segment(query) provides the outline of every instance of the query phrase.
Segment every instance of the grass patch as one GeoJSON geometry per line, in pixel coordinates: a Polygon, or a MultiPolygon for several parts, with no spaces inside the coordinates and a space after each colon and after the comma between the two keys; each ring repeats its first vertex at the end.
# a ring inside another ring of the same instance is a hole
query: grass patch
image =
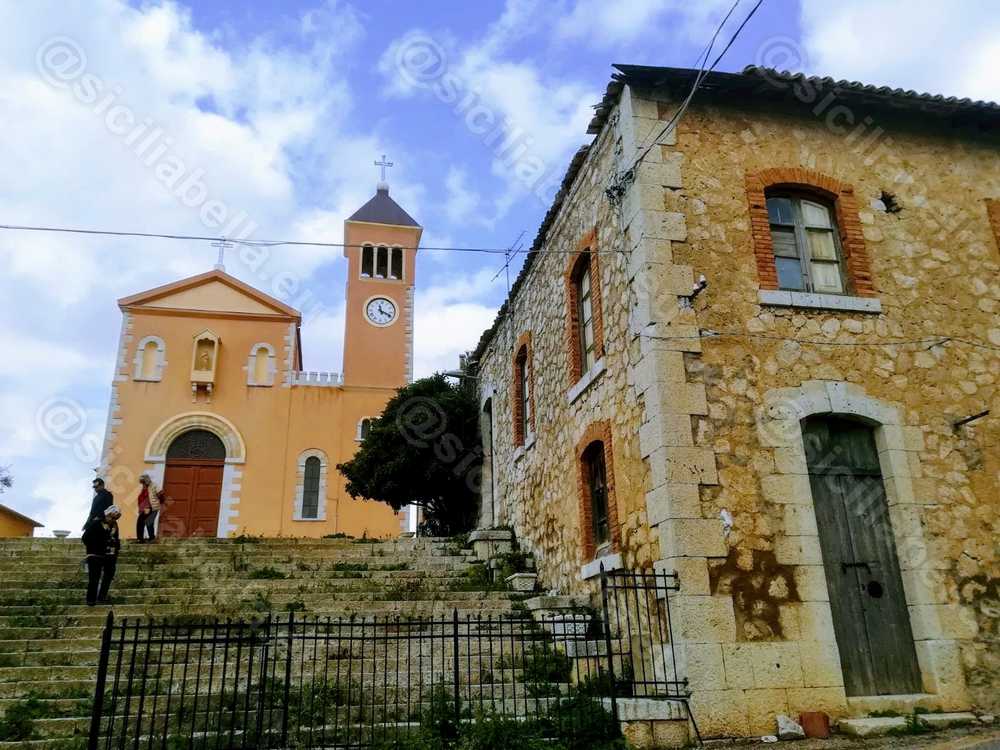
{"type": "Polygon", "coordinates": [[[39,736],[34,723],[36,719],[41,719],[59,715],[59,712],[52,709],[49,704],[33,696],[10,705],[7,709],[4,717],[0,719],[0,741],[23,741],[35,739],[39,736]]]}
{"type": "Polygon", "coordinates": [[[285,579],[287,578],[287,574],[271,566],[267,566],[250,571],[247,577],[253,580],[274,580],[285,579]]]}
{"type": "Polygon", "coordinates": [[[889,729],[887,734],[893,736],[906,736],[927,734],[934,730],[920,721],[919,714],[915,713],[904,716],[905,724],[903,727],[894,727],[889,729]]]}
{"type": "Polygon", "coordinates": [[[361,562],[357,563],[351,562],[339,562],[332,565],[330,569],[337,572],[360,572],[369,570],[368,564],[361,562]]]}

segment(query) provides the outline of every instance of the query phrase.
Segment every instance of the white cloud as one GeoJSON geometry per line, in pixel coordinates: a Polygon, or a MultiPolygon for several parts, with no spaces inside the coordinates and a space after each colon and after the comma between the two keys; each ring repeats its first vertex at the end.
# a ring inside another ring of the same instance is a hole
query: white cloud
{"type": "Polygon", "coordinates": [[[586,125],[593,114],[590,105],[599,99],[599,91],[588,84],[563,76],[516,56],[514,49],[529,35],[543,33],[558,18],[558,7],[533,0],[507,0],[503,14],[478,37],[458,44],[449,32],[412,28],[393,42],[379,60],[378,69],[385,80],[385,94],[395,97],[425,97],[440,102],[442,111],[464,122],[470,138],[480,140],[485,151],[492,155],[492,171],[506,188],[493,203],[491,222],[503,217],[516,200],[535,192],[546,205],[552,194],[535,188],[558,181],[572,152],[585,140],[586,125]]]}
{"type": "Polygon", "coordinates": [[[496,307],[480,302],[496,293],[496,281],[492,280],[495,270],[487,268],[472,274],[457,274],[445,283],[417,290],[416,299],[414,376],[419,378],[438,371],[458,369],[459,355],[474,348],[483,332],[492,324],[496,314],[496,307]]]}
{"type": "Polygon", "coordinates": [[[823,0],[804,0],[801,13],[805,66],[810,73],[947,95],[992,100],[1000,98],[1000,16],[976,0],[956,0],[946,3],[929,0],[884,0],[874,3],[863,0],[846,0],[832,4],[823,0]]]}
{"type": "MultiPolygon", "coordinates": [[[[120,0],[95,0],[84,5],[43,0],[10,7],[0,28],[0,119],[4,124],[0,156],[11,179],[0,182],[0,220],[10,223],[211,235],[222,231],[199,215],[207,199],[219,200],[231,214],[243,213],[260,228],[255,236],[340,242],[343,220],[373,194],[375,172],[370,160],[385,150],[411,162],[366,121],[363,133],[352,132],[349,117],[355,105],[347,71],[361,59],[356,53],[365,33],[359,14],[344,3],[330,1],[254,39],[239,38],[228,30],[209,33],[195,28],[189,11],[174,1],[134,4],[120,0]],[[183,163],[185,176],[199,169],[207,198],[187,206],[163,183],[161,158],[148,166],[126,134],[113,133],[98,102],[109,95],[149,129],[162,128],[161,142],[183,163]],[[72,89],[48,84],[37,70],[37,50],[56,33],[68,34],[86,56],[85,71],[100,78],[99,101],[84,102],[72,89]]],[[[29,515],[46,512],[51,523],[75,529],[78,506],[90,501],[86,481],[93,468],[69,447],[45,443],[34,420],[39,405],[64,394],[79,402],[91,431],[102,434],[120,321],[116,298],[211,268],[216,249],[196,243],[4,232],[0,233],[0,314],[4,322],[0,346],[17,356],[0,365],[0,410],[8,427],[0,435],[0,462],[15,460],[18,482],[3,499],[29,515]]],[[[304,330],[313,368],[339,370],[343,330],[342,293],[317,279],[343,256],[341,248],[274,248],[266,265],[256,271],[240,260],[240,247],[227,256],[227,270],[269,294],[280,271],[294,275],[300,292],[327,306],[304,330]]],[[[423,190],[399,169],[392,190],[410,210],[418,211],[423,190]]]]}
{"type": "Polygon", "coordinates": [[[696,39],[709,36],[727,7],[731,6],[731,0],[701,0],[694,2],[683,0],[631,0],[626,3],[610,3],[605,0],[578,0],[560,19],[556,25],[556,38],[565,41],[585,40],[591,44],[605,48],[635,40],[644,34],[653,33],[662,35],[666,27],[673,38],[679,35],[696,39]],[[669,26],[664,23],[664,16],[672,15],[669,26]]]}
{"type": "Polygon", "coordinates": [[[446,194],[445,203],[445,212],[449,220],[453,223],[458,223],[466,220],[474,213],[479,206],[481,198],[477,192],[468,185],[466,171],[452,165],[447,173],[445,181],[446,194]]]}

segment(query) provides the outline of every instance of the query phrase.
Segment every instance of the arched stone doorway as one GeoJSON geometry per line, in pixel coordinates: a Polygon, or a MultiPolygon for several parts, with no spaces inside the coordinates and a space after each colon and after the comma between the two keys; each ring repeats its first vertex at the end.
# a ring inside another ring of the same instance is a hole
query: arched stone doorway
{"type": "Polygon", "coordinates": [[[191,429],[174,438],[167,449],[163,488],[168,501],[160,522],[160,535],[170,537],[215,536],[218,530],[226,454],[226,448],[221,439],[212,432],[204,429],[191,429]]]}

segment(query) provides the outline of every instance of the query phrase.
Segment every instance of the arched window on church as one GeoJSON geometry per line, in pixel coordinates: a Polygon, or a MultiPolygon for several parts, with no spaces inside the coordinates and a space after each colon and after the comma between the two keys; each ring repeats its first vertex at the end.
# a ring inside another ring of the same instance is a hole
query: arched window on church
{"type": "Polygon", "coordinates": [[[304,452],[299,456],[296,489],[293,508],[293,520],[300,521],[321,521],[326,519],[326,490],[328,463],[326,454],[322,451],[317,449],[311,449],[304,452]]]}
{"type": "Polygon", "coordinates": [[[395,247],[364,245],[361,249],[361,277],[383,279],[402,280],[404,276],[403,261],[403,252],[401,247],[395,247]]]}
{"type": "Polygon", "coordinates": [[[247,385],[252,386],[265,387],[274,385],[276,369],[275,349],[269,344],[265,343],[256,343],[251,349],[247,364],[247,385]]]}
{"type": "Polygon", "coordinates": [[[133,380],[156,382],[161,381],[165,364],[165,344],[161,338],[154,336],[149,336],[144,338],[138,343],[134,363],[133,380]]]}
{"type": "Polygon", "coordinates": [[[384,246],[377,247],[376,260],[375,277],[382,279],[388,278],[388,265],[389,261],[388,254],[388,248],[384,246]]]}
{"type": "Polygon", "coordinates": [[[391,250],[391,254],[390,275],[393,280],[403,280],[403,255],[402,248],[398,247],[393,247],[391,250]]]}
{"type": "Polygon", "coordinates": [[[375,248],[370,245],[363,245],[362,250],[361,277],[370,278],[374,275],[374,256],[375,248]]]}
{"type": "Polygon", "coordinates": [[[306,459],[304,469],[304,480],[302,510],[303,519],[315,519],[318,514],[320,479],[321,463],[319,458],[313,456],[306,459]]]}
{"type": "Polygon", "coordinates": [[[370,417],[364,417],[359,421],[357,429],[356,438],[357,441],[362,441],[367,437],[370,431],[374,418],[370,417]]]}

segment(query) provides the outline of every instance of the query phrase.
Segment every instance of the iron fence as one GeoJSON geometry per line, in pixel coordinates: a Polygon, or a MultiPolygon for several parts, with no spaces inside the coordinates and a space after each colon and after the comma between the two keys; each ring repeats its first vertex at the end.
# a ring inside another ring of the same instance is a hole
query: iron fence
{"type": "Polygon", "coordinates": [[[602,575],[602,612],[561,612],[536,619],[524,611],[498,616],[393,617],[330,618],[289,613],[253,621],[115,621],[110,612],[104,629],[89,742],[90,750],[140,750],[301,747],[310,748],[392,748],[408,733],[431,729],[439,736],[456,735],[465,723],[494,716],[531,723],[542,736],[572,736],[581,705],[597,703],[617,719],[619,701],[634,696],[687,702],[686,681],[677,677],[670,636],[669,591],[676,589],[676,578],[666,574],[616,572],[602,575]]]}

